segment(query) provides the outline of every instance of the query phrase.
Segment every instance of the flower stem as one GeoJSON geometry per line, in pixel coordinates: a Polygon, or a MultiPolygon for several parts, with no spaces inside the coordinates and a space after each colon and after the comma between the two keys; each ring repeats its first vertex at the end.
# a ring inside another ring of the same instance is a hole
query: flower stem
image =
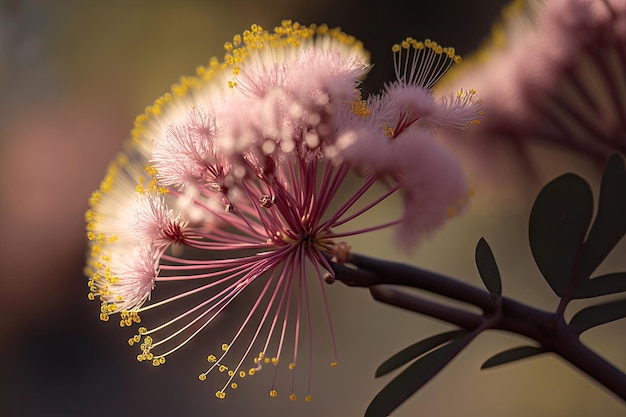
{"type": "Polygon", "coordinates": [[[340,264],[332,263],[336,279],[350,286],[368,287],[374,299],[381,302],[441,320],[469,330],[480,328],[501,330],[527,337],[539,343],[545,352],[552,352],[557,354],[619,397],[626,402],[626,375],[620,370],[586,346],[580,341],[578,332],[564,321],[562,314],[544,311],[505,297],[495,297],[481,289],[449,277],[408,265],[380,260],[360,255],[352,254],[349,262],[358,268],[352,268],[340,264]],[[465,310],[422,298],[391,288],[390,285],[409,286],[479,307],[484,311],[482,316],[465,310]]]}

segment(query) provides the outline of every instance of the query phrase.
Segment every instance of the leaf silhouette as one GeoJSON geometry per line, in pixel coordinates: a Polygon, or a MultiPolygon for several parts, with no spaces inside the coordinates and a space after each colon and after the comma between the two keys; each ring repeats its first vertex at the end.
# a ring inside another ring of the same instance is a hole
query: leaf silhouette
{"type": "Polygon", "coordinates": [[[589,277],[626,233],[626,171],[623,158],[618,154],[613,154],[608,160],[602,177],[596,217],[585,242],[579,269],[582,276],[589,277]]]}
{"type": "Polygon", "coordinates": [[[462,334],[468,333],[466,330],[456,330],[435,335],[427,338],[407,347],[394,355],[381,364],[377,369],[375,375],[376,377],[380,377],[404,365],[410,361],[449,341],[462,334]]]}
{"type": "Polygon", "coordinates": [[[581,248],[593,211],[593,197],[589,184],[582,178],[574,174],[565,174],[548,183],[541,191],[537,197],[531,212],[529,224],[529,234],[530,246],[536,263],[546,281],[557,295],[562,296],[573,276],[575,262],[581,248]]]}
{"type": "Polygon", "coordinates": [[[501,278],[494,256],[490,247],[484,238],[481,237],[476,247],[475,254],[475,260],[479,273],[484,284],[488,291],[494,296],[501,296],[502,290],[501,278]]]}
{"type": "Polygon", "coordinates": [[[475,333],[469,333],[456,339],[445,345],[440,347],[421,357],[415,361],[405,369],[380,391],[372,401],[366,410],[365,417],[386,417],[395,409],[416,392],[429,381],[460,353],[471,341],[475,337],[475,333]]]}
{"type": "Polygon", "coordinates": [[[530,346],[521,346],[519,347],[513,348],[499,353],[493,356],[488,359],[482,364],[481,369],[486,369],[508,363],[543,353],[544,351],[542,348],[530,346]]]}
{"type": "Polygon", "coordinates": [[[572,297],[578,299],[584,298],[588,298],[624,292],[626,292],[626,272],[621,272],[617,273],[612,273],[593,278],[587,281],[582,282],[575,290],[572,297]]]}
{"type": "Polygon", "coordinates": [[[569,326],[579,333],[579,334],[591,328],[617,320],[626,317],[626,299],[613,301],[588,307],[581,310],[574,315],[570,321],[569,326]]]}

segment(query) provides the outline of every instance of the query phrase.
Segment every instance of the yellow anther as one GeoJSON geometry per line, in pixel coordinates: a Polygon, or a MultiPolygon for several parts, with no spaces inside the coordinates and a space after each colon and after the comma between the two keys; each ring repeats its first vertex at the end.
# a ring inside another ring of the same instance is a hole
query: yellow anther
{"type": "Polygon", "coordinates": [[[297,397],[296,399],[296,395],[292,393],[291,395],[290,393],[289,399],[293,401],[296,401],[297,397]]]}
{"type": "Polygon", "coordinates": [[[158,359],[160,364],[164,364],[166,362],[166,358],[165,357],[161,357],[158,359]]]}
{"type": "Polygon", "coordinates": [[[249,368],[248,375],[253,376],[255,374],[256,370],[253,368],[251,368],[250,370],[249,368]]]}
{"type": "Polygon", "coordinates": [[[229,345],[227,344],[222,344],[221,348],[223,351],[227,351],[229,349],[229,345]]]}
{"type": "Polygon", "coordinates": [[[229,375],[227,376],[232,376],[234,375],[234,371],[233,370],[229,370],[227,374],[229,375]]]}
{"type": "Polygon", "coordinates": [[[264,358],[264,363],[269,364],[270,362],[270,358],[264,358]]]}
{"type": "Polygon", "coordinates": [[[334,368],[337,367],[338,363],[337,361],[334,361],[330,363],[330,366],[334,368]]]}
{"type": "Polygon", "coordinates": [[[223,372],[227,370],[227,367],[224,365],[220,365],[218,369],[220,371],[218,372],[223,372]]]}
{"type": "Polygon", "coordinates": [[[146,332],[147,334],[147,329],[145,327],[141,327],[138,329],[138,333],[141,335],[145,334],[146,332]]]}
{"type": "Polygon", "coordinates": [[[305,395],[305,402],[311,402],[312,400],[312,399],[311,395],[307,395],[306,397],[305,395]]]}
{"type": "Polygon", "coordinates": [[[270,397],[274,398],[278,396],[278,392],[274,389],[271,389],[269,393],[270,397]]]}
{"type": "Polygon", "coordinates": [[[227,394],[223,391],[217,391],[216,394],[215,394],[218,399],[224,399],[226,395],[227,394]]]}
{"type": "Polygon", "coordinates": [[[101,313],[100,316],[100,320],[103,321],[108,321],[109,319],[109,315],[106,313],[101,313]]]}
{"type": "Polygon", "coordinates": [[[198,377],[200,381],[205,381],[207,376],[205,376],[207,375],[203,373],[198,376],[198,377]]]}
{"type": "Polygon", "coordinates": [[[216,356],[212,355],[209,355],[207,358],[208,362],[215,363],[217,359],[216,356]]]}
{"type": "Polygon", "coordinates": [[[289,369],[292,370],[295,368],[295,363],[290,363],[288,366],[289,369]]]}
{"type": "Polygon", "coordinates": [[[133,338],[129,338],[131,339],[128,339],[128,342],[129,346],[133,346],[135,342],[133,338]]]}
{"type": "Polygon", "coordinates": [[[240,371],[239,374],[240,377],[243,378],[246,376],[246,372],[244,371],[240,371]]]}
{"type": "Polygon", "coordinates": [[[159,360],[155,358],[152,361],[152,365],[155,366],[159,366],[160,364],[159,360]]]}
{"type": "Polygon", "coordinates": [[[234,382],[231,384],[231,388],[233,389],[237,389],[238,385],[238,384],[234,382]]]}
{"type": "Polygon", "coordinates": [[[273,357],[271,360],[272,364],[276,365],[278,362],[279,361],[277,357],[273,357]]]}
{"type": "Polygon", "coordinates": [[[87,297],[88,297],[88,299],[93,301],[95,298],[95,297],[94,293],[89,293],[87,297]]]}

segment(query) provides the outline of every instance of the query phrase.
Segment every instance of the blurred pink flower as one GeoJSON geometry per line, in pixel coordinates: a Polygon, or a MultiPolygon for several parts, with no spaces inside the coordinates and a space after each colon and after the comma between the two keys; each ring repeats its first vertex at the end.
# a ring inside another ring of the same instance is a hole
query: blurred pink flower
{"type": "Polygon", "coordinates": [[[442,132],[441,136],[475,159],[474,167],[494,184],[494,174],[502,175],[511,161],[519,162],[516,168],[531,176],[535,175],[536,148],[548,150],[552,148],[563,154],[575,155],[601,168],[607,156],[614,151],[626,152],[626,2],[622,0],[537,0],[525,1],[515,0],[505,9],[503,22],[495,26],[493,35],[488,44],[467,61],[464,66],[448,73],[437,88],[449,89],[469,83],[479,90],[484,101],[485,114],[481,125],[462,134],[442,132]]]}
{"type": "MultiPolygon", "coordinates": [[[[159,365],[217,319],[244,290],[259,291],[241,323],[208,358],[208,368],[198,376],[203,381],[211,371],[226,373],[224,384],[215,395],[224,399],[227,388],[235,389],[240,379],[254,374],[267,364],[277,365],[287,355],[293,383],[290,398],[294,400],[295,369],[303,350],[308,355],[306,397],[309,402],[313,330],[309,297],[315,284],[320,288],[334,349],[334,337],[323,283],[332,270],[328,258],[345,263],[351,246],[340,239],[396,225],[401,244],[409,248],[463,208],[470,193],[459,162],[432,139],[431,132],[440,126],[466,127],[476,123],[482,109],[472,89],[437,101],[431,94],[432,85],[459,57],[449,48],[409,39],[394,47],[398,79],[377,96],[362,100],[359,84],[369,67],[368,56],[360,42],[337,29],[286,21],[271,33],[255,25],[225,45],[227,53],[222,64],[215,59],[195,77],[187,77],[139,116],[131,140],[110,167],[99,189],[93,193],[86,216],[90,253],[86,268],[92,299],[100,299],[102,321],[119,312],[121,327],[138,324],[156,308],[170,305],[172,318],[152,327],[141,327],[128,344],[141,346],[137,360],[159,365]],[[405,203],[403,216],[366,227],[348,228],[350,222],[397,192],[401,191],[405,203]],[[174,295],[151,300],[155,287],[173,281],[185,288],[174,295]],[[347,179],[353,170],[362,176],[356,190],[350,190],[347,179]],[[283,342],[289,333],[295,338],[293,352],[283,353],[283,342]],[[192,308],[181,307],[183,300],[195,300],[192,308]],[[373,196],[375,183],[386,188],[373,196]]],[[[279,395],[273,384],[269,396],[279,395]]]]}

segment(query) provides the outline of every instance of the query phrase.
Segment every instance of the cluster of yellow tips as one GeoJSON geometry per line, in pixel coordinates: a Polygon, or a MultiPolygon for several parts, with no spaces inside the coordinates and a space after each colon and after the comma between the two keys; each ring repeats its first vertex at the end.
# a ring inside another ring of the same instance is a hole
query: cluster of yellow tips
{"type": "Polygon", "coordinates": [[[410,37],[408,37],[400,43],[392,45],[392,51],[395,53],[399,53],[403,50],[409,50],[411,49],[419,51],[424,50],[430,50],[437,55],[444,55],[455,63],[458,64],[462,62],[461,56],[457,55],[453,47],[443,47],[436,42],[429,39],[422,41],[418,41],[410,37]]]}
{"type": "MultiPolygon", "coordinates": [[[[198,90],[210,80],[214,79],[228,69],[232,70],[232,75],[237,76],[240,70],[239,65],[249,56],[252,51],[262,49],[266,47],[276,48],[300,45],[304,40],[313,41],[317,35],[329,37],[360,52],[364,56],[368,55],[363,46],[362,42],[352,36],[342,32],[340,28],[330,28],[324,24],[319,25],[313,24],[305,25],[289,20],[283,20],[280,26],[274,28],[273,32],[269,32],[259,25],[253,24],[250,29],[234,36],[232,42],[224,43],[225,54],[222,62],[216,57],[212,57],[207,66],[197,66],[196,71],[196,76],[183,76],[171,88],[171,93],[167,93],[155,100],[153,104],[147,107],[144,112],[135,119],[134,127],[131,132],[131,137],[135,144],[141,145],[142,139],[150,120],[161,115],[166,107],[173,101],[174,97],[185,97],[189,91],[198,90]]],[[[234,88],[238,84],[234,79],[227,82],[229,88],[234,88]]]]}
{"type": "Polygon", "coordinates": [[[166,187],[158,186],[157,173],[158,173],[156,168],[150,165],[146,165],[144,169],[148,176],[149,180],[148,180],[143,176],[138,176],[136,190],[138,194],[144,194],[149,191],[155,194],[166,194],[170,192],[166,187]]]}
{"type": "MultiPolygon", "coordinates": [[[[476,96],[476,89],[465,90],[461,88],[457,93],[457,100],[464,105],[474,100],[476,96]]],[[[480,125],[480,119],[474,119],[469,122],[470,125],[480,125]]],[[[480,117],[484,115],[484,111],[480,111],[479,113],[480,117]]],[[[482,101],[482,99],[478,99],[478,102],[482,101]]]]}
{"type": "MultiPolygon", "coordinates": [[[[118,309],[116,304],[107,302],[107,297],[114,295],[109,286],[119,283],[119,278],[112,273],[110,265],[111,257],[105,252],[106,245],[116,242],[119,238],[115,235],[106,235],[97,231],[97,224],[102,221],[102,216],[92,209],[88,209],[85,214],[87,237],[90,242],[90,254],[84,272],[86,276],[90,277],[88,284],[89,289],[88,300],[98,299],[102,302],[100,317],[101,321],[109,321],[109,314],[116,312],[118,309]]],[[[120,153],[107,169],[106,175],[100,184],[99,189],[93,192],[89,199],[89,207],[94,207],[100,203],[103,195],[111,192],[115,182],[121,171],[128,162],[126,155],[120,153]]],[[[124,301],[118,295],[117,301],[124,301]]]]}
{"type": "MultiPolygon", "coordinates": [[[[219,399],[224,399],[226,396],[226,388],[237,389],[239,385],[234,379],[238,377],[241,379],[254,375],[261,370],[263,365],[277,365],[280,360],[276,357],[266,357],[264,353],[260,352],[253,361],[257,366],[246,371],[238,368],[232,369],[219,361],[224,355],[219,358],[212,354],[207,357],[207,361],[210,365],[208,370],[198,375],[199,381],[205,381],[209,373],[215,370],[228,376],[228,380],[224,385],[222,389],[218,390],[214,395],[219,399]]],[[[278,397],[278,391],[273,388],[269,392],[269,396],[273,398],[278,397]]],[[[129,344],[139,341],[140,337],[137,334],[134,338],[129,340],[129,344]]],[[[222,344],[221,348],[223,352],[227,352],[229,348],[229,344],[222,344]]],[[[297,394],[291,393],[288,398],[293,401],[297,400],[297,394]]],[[[313,399],[311,395],[307,395],[303,398],[305,402],[309,402],[313,399]]],[[[291,363],[287,366],[289,370],[294,370],[296,366],[295,363],[291,363]]],[[[337,362],[333,362],[330,364],[333,368],[337,366],[337,362]]]]}
{"type": "MultiPolygon", "coordinates": [[[[90,253],[84,273],[90,277],[88,284],[89,289],[88,300],[100,299],[101,303],[100,319],[108,322],[110,314],[119,312],[120,308],[114,301],[121,303],[126,300],[111,290],[111,286],[119,284],[119,277],[111,271],[111,256],[107,250],[107,245],[117,242],[119,237],[114,234],[106,235],[98,231],[97,224],[102,221],[102,214],[98,214],[96,210],[90,208],[85,214],[87,237],[90,242],[90,253]]],[[[115,183],[126,165],[129,164],[128,157],[120,153],[115,160],[110,164],[98,190],[94,191],[89,200],[90,207],[95,207],[101,202],[103,195],[111,193],[115,183]]],[[[143,175],[137,178],[136,192],[140,193],[151,192],[163,194],[169,191],[157,185],[156,169],[148,164],[145,168],[148,180],[143,175]]],[[[141,322],[138,313],[130,311],[120,311],[120,327],[127,327],[141,322]]]]}
{"type": "Polygon", "coordinates": [[[351,103],[351,109],[353,113],[364,118],[368,118],[371,114],[371,110],[367,107],[367,100],[362,100],[361,90],[356,90],[356,96],[351,103]]]}
{"type": "MultiPolygon", "coordinates": [[[[127,340],[130,347],[141,342],[140,347],[142,353],[137,355],[137,359],[139,362],[150,361],[154,367],[159,366],[166,362],[165,356],[155,356],[151,351],[153,347],[153,340],[151,336],[147,335],[148,331],[145,327],[140,327],[137,334],[127,340]],[[142,340],[140,339],[144,336],[142,340]]],[[[139,317],[135,312],[123,312],[120,314],[124,317],[139,317]]],[[[140,321],[136,321],[138,324],[140,321]]]]}
{"type": "Polygon", "coordinates": [[[436,42],[429,39],[422,41],[418,41],[409,37],[400,43],[392,45],[392,51],[394,54],[394,63],[396,74],[398,81],[404,84],[409,84],[418,85],[428,90],[444,75],[451,65],[461,63],[462,59],[455,51],[454,47],[443,47],[436,42]]]}
{"type": "MultiPolygon", "coordinates": [[[[259,50],[269,47],[276,49],[300,46],[303,41],[312,40],[317,36],[325,35],[343,44],[363,52],[363,44],[354,37],[343,32],[338,28],[330,28],[326,25],[304,25],[288,20],[283,20],[280,26],[276,27],[273,32],[268,32],[258,25],[252,25],[250,29],[234,36],[232,42],[226,42],[224,46],[226,53],[222,65],[216,64],[222,69],[231,68],[232,74],[236,77],[240,72],[240,64],[249,56],[252,51],[259,50]]],[[[236,80],[230,80],[227,85],[231,88],[235,88],[237,84],[236,80]]],[[[201,68],[198,74],[205,74],[206,70],[201,68]]]]}

